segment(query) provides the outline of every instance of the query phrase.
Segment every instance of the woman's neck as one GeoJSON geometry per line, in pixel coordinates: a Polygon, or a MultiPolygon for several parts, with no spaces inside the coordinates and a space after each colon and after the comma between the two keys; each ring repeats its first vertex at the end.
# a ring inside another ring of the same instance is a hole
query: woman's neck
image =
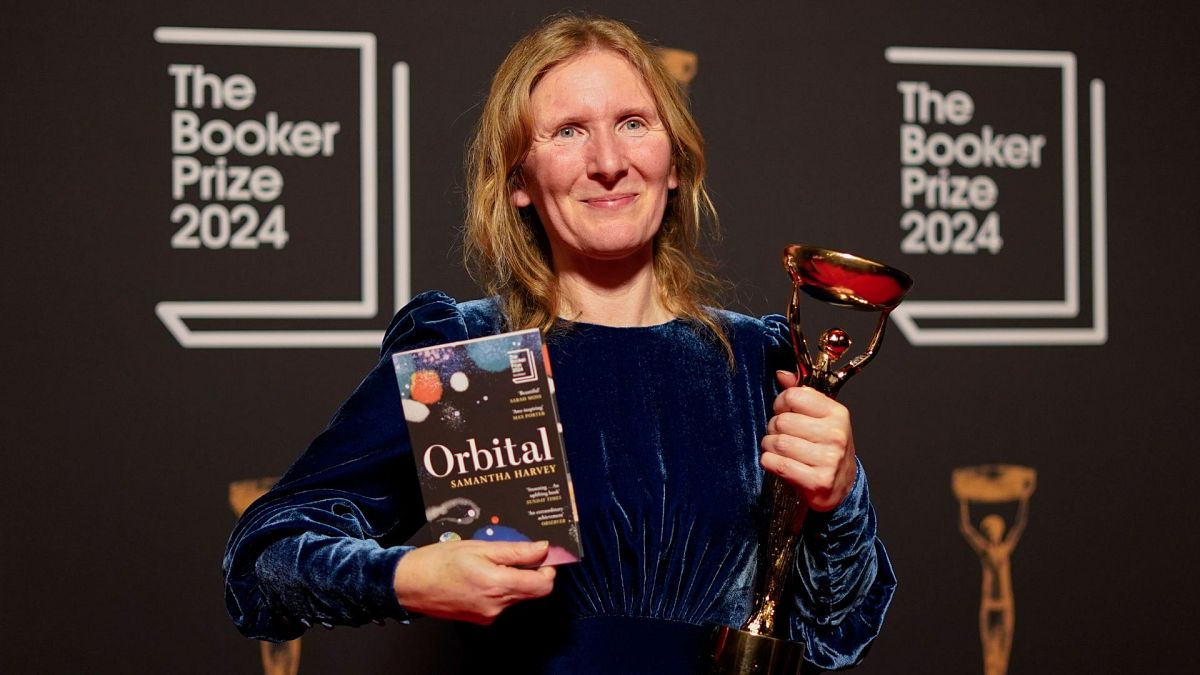
{"type": "Polygon", "coordinates": [[[556,260],[556,272],[558,276],[560,295],[559,316],[569,320],[611,326],[649,326],[664,323],[675,318],[662,304],[657,281],[653,268],[652,249],[648,247],[643,254],[610,261],[600,261],[588,259],[556,260]]]}

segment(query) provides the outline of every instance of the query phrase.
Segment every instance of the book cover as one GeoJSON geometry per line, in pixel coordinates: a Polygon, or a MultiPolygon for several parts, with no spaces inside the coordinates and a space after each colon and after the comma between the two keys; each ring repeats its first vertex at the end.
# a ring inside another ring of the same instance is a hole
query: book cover
{"type": "Polygon", "coordinates": [[[430,526],[438,541],[469,539],[496,541],[550,541],[550,552],[546,564],[572,563],[582,557],[577,512],[554,398],[551,367],[538,330],[532,329],[393,354],[393,362],[430,526]]]}

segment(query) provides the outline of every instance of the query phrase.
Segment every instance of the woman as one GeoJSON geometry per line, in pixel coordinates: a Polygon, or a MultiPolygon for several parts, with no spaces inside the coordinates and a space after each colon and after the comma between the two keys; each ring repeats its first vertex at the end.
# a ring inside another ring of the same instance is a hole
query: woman
{"type": "Polygon", "coordinates": [[[876,533],[874,520],[846,409],[811,389],[794,387],[786,327],[779,316],[760,320],[704,307],[713,280],[697,248],[702,217],[712,209],[704,185],[703,140],[678,90],[649,46],[618,21],[569,17],[554,18],[519,41],[497,71],[470,154],[467,247],[474,269],[494,297],[460,304],[439,293],[422,294],[398,313],[386,335],[379,364],[277,486],[247,511],[231,539],[226,559],[228,605],[238,627],[250,637],[292,639],[314,622],[353,624],[420,614],[486,625],[471,636],[477,656],[499,647],[535,672],[691,672],[701,667],[712,624],[740,625],[748,611],[762,517],[758,501],[763,468],[793,484],[812,507],[793,574],[785,622],[790,637],[807,643],[809,661],[825,669],[855,664],[878,631],[895,583],[876,533]],[[465,541],[410,548],[400,545],[423,524],[423,509],[389,354],[400,350],[535,326],[546,331],[579,509],[585,559],[559,569],[538,566],[546,557],[545,545],[465,541]]]}

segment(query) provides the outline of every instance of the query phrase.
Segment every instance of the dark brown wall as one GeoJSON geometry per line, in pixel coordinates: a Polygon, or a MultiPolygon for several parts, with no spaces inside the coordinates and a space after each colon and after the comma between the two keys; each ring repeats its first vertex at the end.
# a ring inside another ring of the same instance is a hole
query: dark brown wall
{"type": "MultiPolygon", "coordinates": [[[[861,673],[979,672],[979,563],[959,532],[950,476],[955,468],[998,463],[1032,466],[1038,477],[1027,528],[1011,558],[1017,608],[1010,672],[1177,672],[1187,668],[1195,605],[1192,480],[1196,473],[1194,320],[1197,171],[1195,16],[1183,4],[1103,7],[1094,3],[665,3],[587,2],[585,6],[625,20],[662,44],[699,55],[690,95],[709,142],[710,178],[726,235],[716,254],[736,289],[730,305],[755,314],[783,310],[788,283],[776,260],[784,243],[802,241],[845,248],[894,263],[918,280],[910,300],[1057,300],[1064,296],[1062,70],[1048,67],[898,65],[884,57],[895,46],[1070,52],[1077,65],[1080,301],[1076,317],[1031,319],[920,321],[924,329],[987,328],[975,344],[933,347],[893,327],[881,357],[845,393],[900,587],[885,630],[861,673]],[[997,252],[920,255],[901,251],[899,80],[969,93],[976,113],[966,125],[927,126],[927,131],[1045,134],[1048,154],[1037,169],[951,167],[954,174],[991,176],[1000,188],[996,211],[1004,244],[997,252]],[[1090,81],[1104,85],[1106,180],[1094,181],[1090,81]],[[1031,345],[977,344],[1012,337],[1014,328],[1034,329],[1031,345]],[[1106,232],[1098,238],[1092,194],[1105,194],[1106,232]],[[1106,244],[1107,275],[1097,287],[1093,245],[1106,244]]],[[[254,330],[382,331],[394,307],[392,65],[404,61],[410,72],[411,289],[441,288],[464,300],[478,294],[458,263],[462,150],[492,71],[512,42],[558,3],[186,3],[65,4],[40,1],[10,13],[3,50],[3,174],[6,421],[0,670],[25,673],[259,673],[257,646],[237,636],[223,610],[219,564],[234,517],[226,498],[231,481],[280,474],[375,360],[372,348],[184,348],[154,313],[159,301],[353,300],[359,292],[359,67],[353,50],[182,45],[155,42],[155,28],[166,26],[370,32],[376,44],[380,312],[361,320],[191,320],[196,334],[254,330]],[[172,63],[198,63],[221,75],[247,73],[259,87],[255,104],[244,111],[197,111],[202,118],[336,120],[342,124],[331,158],[228,158],[228,163],[279,168],[290,238],[284,248],[176,250],[170,213],[182,201],[171,197],[172,63]]],[[[428,620],[416,626],[318,631],[305,638],[301,673],[455,672],[457,641],[451,629],[428,620]]],[[[991,509],[1013,518],[1011,504],[972,509],[976,520],[991,509]]]]}

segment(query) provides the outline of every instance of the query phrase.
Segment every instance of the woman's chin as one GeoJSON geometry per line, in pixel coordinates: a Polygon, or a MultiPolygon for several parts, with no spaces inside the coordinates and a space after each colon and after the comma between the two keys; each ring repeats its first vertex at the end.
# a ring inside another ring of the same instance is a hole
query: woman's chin
{"type": "Polygon", "coordinates": [[[652,242],[648,241],[634,240],[636,241],[612,241],[598,242],[593,245],[580,248],[571,252],[573,257],[587,264],[603,264],[607,265],[632,263],[647,264],[652,260],[652,242]]]}

